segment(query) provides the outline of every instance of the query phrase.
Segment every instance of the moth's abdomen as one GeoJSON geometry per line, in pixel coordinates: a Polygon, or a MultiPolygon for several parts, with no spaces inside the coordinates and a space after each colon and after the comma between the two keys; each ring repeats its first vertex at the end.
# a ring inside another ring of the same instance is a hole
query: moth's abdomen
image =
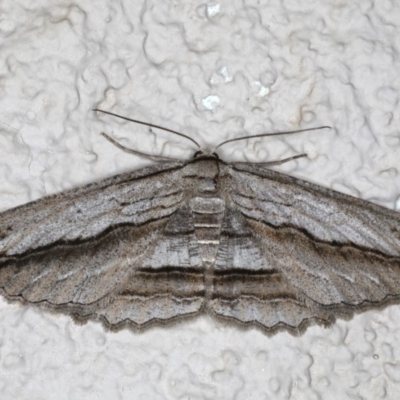
{"type": "Polygon", "coordinates": [[[218,197],[196,197],[190,200],[189,206],[193,215],[193,223],[199,249],[199,253],[204,263],[214,264],[220,241],[220,235],[222,222],[224,215],[225,206],[223,200],[218,197]]]}
{"type": "Polygon", "coordinates": [[[220,240],[221,227],[225,211],[225,202],[221,193],[220,182],[221,180],[219,163],[214,160],[201,160],[192,164],[187,167],[185,176],[191,180],[190,186],[192,190],[190,194],[190,198],[188,205],[192,215],[193,227],[197,242],[199,255],[204,265],[208,269],[214,264],[219,246],[220,240]]]}

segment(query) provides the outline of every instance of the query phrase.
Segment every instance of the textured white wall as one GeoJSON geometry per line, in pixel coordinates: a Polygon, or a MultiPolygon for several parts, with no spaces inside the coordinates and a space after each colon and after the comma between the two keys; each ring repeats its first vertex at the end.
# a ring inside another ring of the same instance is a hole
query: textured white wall
{"type": "MultiPolygon", "coordinates": [[[[275,169],[387,206],[400,209],[399,57],[400,45],[400,7],[395,0],[339,2],[310,0],[238,1],[99,1],[4,0],[0,9],[0,205],[1,211],[37,198],[148,164],[121,152],[98,135],[103,130],[137,149],[189,158],[194,151],[189,142],[104,116],[99,119],[91,111],[93,105],[179,130],[210,146],[233,136],[330,124],[336,129],[287,137],[251,141],[223,148],[222,157],[231,160],[274,160],[307,151],[310,157],[275,169]]],[[[165,329],[157,328],[138,335],[131,332],[106,333],[99,324],[75,325],[69,318],[0,302],[0,399],[278,399],[400,399],[400,305],[361,315],[350,321],[340,321],[330,329],[312,327],[300,338],[281,333],[269,339],[258,331],[226,326],[205,317],[165,329]]]]}

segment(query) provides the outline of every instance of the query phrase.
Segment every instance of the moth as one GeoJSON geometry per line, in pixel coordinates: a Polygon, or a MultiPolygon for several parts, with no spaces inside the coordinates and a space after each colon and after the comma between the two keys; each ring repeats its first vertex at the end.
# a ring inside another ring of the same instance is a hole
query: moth
{"type": "MultiPolygon", "coordinates": [[[[258,327],[268,334],[283,330],[297,335],[313,324],[329,326],[338,318],[348,318],[358,312],[400,302],[400,213],[266,168],[273,163],[227,163],[214,152],[197,151],[191,160],[177,160],[148,155],[151,159],[163,162],[136,171],[125,173],[23,205],[0,214],[0,292],[9,301],[33,305],[69,315],[77,322],[100,321],[108,330],[139,329],[195,316],[205,312],[217,318],[247,326],[258,327]]],[[[119,147],[127,149],[103,133],[103,135],[119,147]]],[[[193,140],[179,132],[161,128],[193,140]]],[[[139,121],[121,117],[128,120],[156,127],[139,121]]],[[[128,150],[143,157],[147,154],[128,150]]],[[[304,155],[276,162],[281,163],[304,155]]]]}

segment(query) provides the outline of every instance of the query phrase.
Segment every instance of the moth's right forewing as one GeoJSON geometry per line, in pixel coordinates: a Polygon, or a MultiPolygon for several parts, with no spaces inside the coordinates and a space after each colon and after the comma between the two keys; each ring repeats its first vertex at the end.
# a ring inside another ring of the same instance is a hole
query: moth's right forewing
{"type": "MultiPolygon", "coordinates": [[[[229,195],[232,209],[237,213],[251,238],[235,238],[235,232],[221,234],[221,249],[225,249],[226,269],[233,273],[238,261],[242,261],[244,270],[240,274],[244,280],[254,268],[258,269],[259,278],[249,287],[248,292],[237,296],[215,296],[214,311],[219,315],[245,323],[260,325],[269,333],[283,328],[298,333],[312,323],[330,324],[339,316],[351,316],[356,312],[400,302],[400,214],[390,210],[284,175],[255,167],[247,166],[231,170],[232,185],[229,195]],[[256,256],[248,259],[248,268],[244,249],[251,249],[256,256]],[[264,280],[264,290],[254,290],[264,280]],[[268,276],[268,269],[275,271],[268,276]]],[[[231,285],[233,291],[241,285],[231,285]]]]}
{"type": "Polygon", "coordinates": [[[309,234],[314,238],[323,242],[349,243],[393,256],[400,256],[400,213],[388,209],[360,199],[337,192],[303,180],[270,170],[249,165],[233,165],[232,170],[232,176],[235,187],[232,193],[232,199],[247,217],[276,227],[291,226],[309,234]]]}

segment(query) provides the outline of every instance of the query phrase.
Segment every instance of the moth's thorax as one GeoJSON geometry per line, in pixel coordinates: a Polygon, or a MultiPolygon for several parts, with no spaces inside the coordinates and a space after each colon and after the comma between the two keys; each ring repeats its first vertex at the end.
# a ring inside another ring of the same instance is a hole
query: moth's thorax
{"type": "Polygon", "coordinates": [[[205,265],[210,266],[214,264],[220,241],[221,227],[224,215],[225,207],[225,201],[221,195],[220,164],[217,160],[198,160],[187,167],[191,177],[196,176],[195,186],[189,201],[189,207],[192,213],[194,229],[198,245],[200,255],[205,265]]]}

